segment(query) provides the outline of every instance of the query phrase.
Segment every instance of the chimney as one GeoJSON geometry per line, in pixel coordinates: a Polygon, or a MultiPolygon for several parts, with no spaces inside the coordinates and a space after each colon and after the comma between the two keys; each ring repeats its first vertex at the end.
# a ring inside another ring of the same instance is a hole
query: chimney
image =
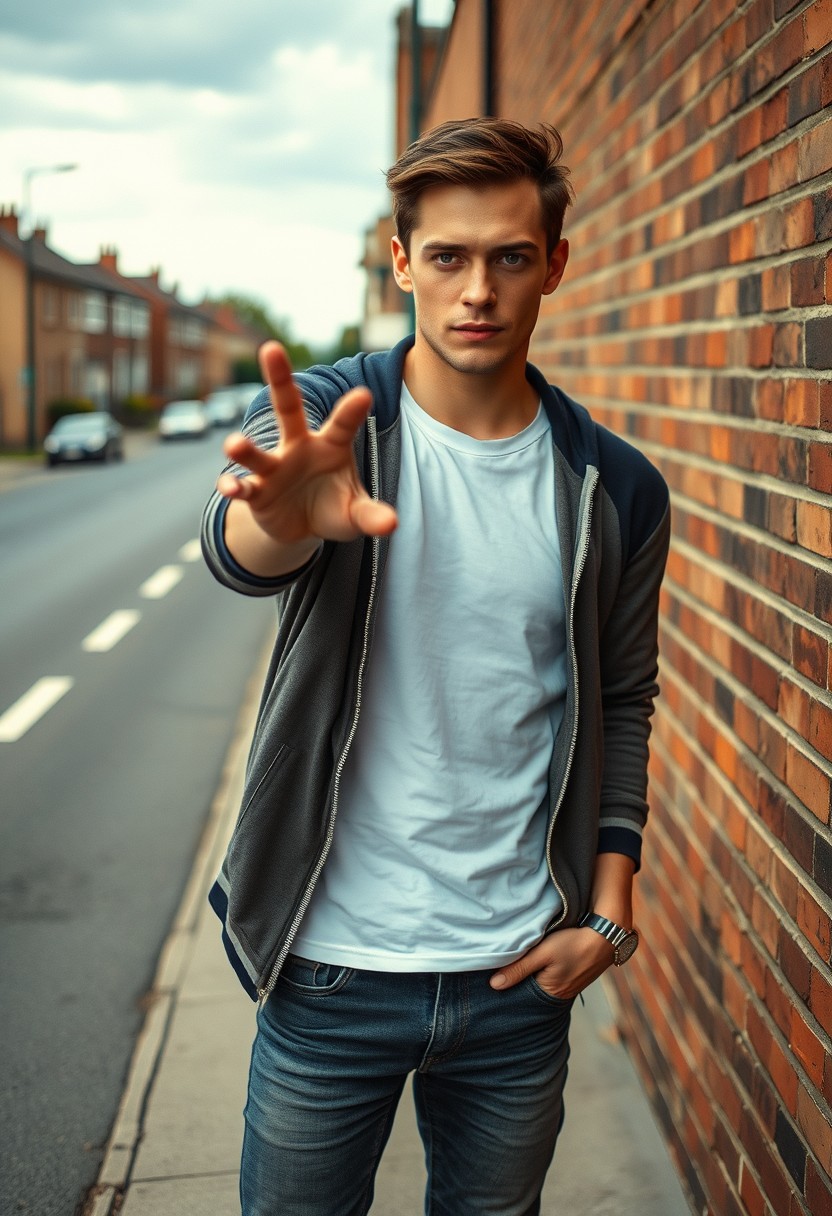
{"type": "Polygon", "coordinates": [[[35,226],[32,234],[36,242],[43,244],[46,244],[48,233],[48,231],[45,225],[41,223],[35,226]]]}
{"type": "Polygon", "coordinates": [[[154,283],[157,287],[159,285],[160,271],[160,267],[156,266],[151,268],[148,276],[154,283]]]}
{"type": "Polygon", "coordinates": [[[118,273],[117,261],[118,255],[116,246],[101,246],[99,256],[99,265],[108,270],[114,273],[118,273]]]}
{"type": "Polygon", "coordinates": [[[13,204],[7,208],[4,206],[0,207],[0,230],[10,233],[13,237],[19,237],[18,224],[18,214],[13,204]]]}

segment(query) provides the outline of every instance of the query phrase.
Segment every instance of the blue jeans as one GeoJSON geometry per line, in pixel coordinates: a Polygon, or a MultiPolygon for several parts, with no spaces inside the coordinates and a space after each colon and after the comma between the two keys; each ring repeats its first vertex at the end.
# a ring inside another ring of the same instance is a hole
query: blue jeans
{"type": "Polygon", "coordinates": [[[406,1078],[413,1071],[417,1118],[428,1164],[425,1210],[430,1216],[537,1216],[543,1182],[563,1119],[563,1090],[566,1078],[571,1001],[549,996],[531,977],[502,993],[489,988],[490,972],[398,974],[366,971],[290,957],[272,995],[259,1011],[251,1065],[240,1182],[243,1216],[365,1216],[372,1202],[374,1177],[406,1078]]]}

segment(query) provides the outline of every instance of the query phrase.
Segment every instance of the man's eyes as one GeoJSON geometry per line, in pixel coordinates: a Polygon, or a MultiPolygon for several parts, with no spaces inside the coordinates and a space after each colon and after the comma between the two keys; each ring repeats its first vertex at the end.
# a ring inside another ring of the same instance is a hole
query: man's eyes
{"type": "MultiPolygon", "coordinates": [[[[527,258],[521,253],[507,252],[500,255],[497,261],[509,267],[519,267],[523,265],[527,262],[527,258]]],[[[457,265],[461,257],[457,254],[449,252],[439,252],[433,256],[433,261],[437,264],[443,267],[451,267],[457,265]]]]}

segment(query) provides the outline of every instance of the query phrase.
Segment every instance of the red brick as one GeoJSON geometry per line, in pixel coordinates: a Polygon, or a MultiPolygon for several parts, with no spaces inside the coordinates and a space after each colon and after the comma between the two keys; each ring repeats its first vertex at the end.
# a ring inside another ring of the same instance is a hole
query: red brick
{"type": "Polygon", "coordinates": [[[791,302],[794,307],[803,307],[823,304],[825,300],[824,286],[825,282],[825,258],[805,258],[791,264],[790,272],[791,284],[791,302]]]}
{"type": "MultiPolygon", "coordinates": [[[[825,492],[832,492],[832,444],[819,442],[810,444],[808,458],[808,469],[807,480],[810,488],[825,492]]],[[[819,387],[819,396],[820,410],[824,409],[824,397],[829,394],[824,393],[826,386],[822,384],[819,387]]]]}
{"type": "Polygon", "coordinates": [[[808,1025],[796,1007],[792,1012],[789,1046],[803,1066],[810,1078],[819,1089],[822,1084],[825,1055],[825,1046],[808,1025]]]}
{"type": "Polygon", "coordinates": [[[763,270],[761,278],[762,294],[762,305],[765,312],[784,310],[790,306],[790,268],[786,263],[763,270]]]}
{"type": "Polygon", "coordinates": [[[811,1216],[832,1216],[832,1187],[828,1176],[820,1171],[810,1156],[807,1163],[805,1190],[805,1196],[811,1216]]]}
{"type": "MultiPolygon", "coordinates": [[[[803,362],[803,326],[798,322],[789,322],[778,325],[774,331],[774,338],[770,353],[769,362],[773,362],[776,367],[799,367],[803,362]]],[[[752,363],[752,366],[768,366],[767,362],[752,363]]]]}
{"type": "Polygon", "coordinates": [[[740,1160],[739,1185],[740,1196],[744,1204],[749,1216],[766,1216],[766,1207],[763,1194],[746,1160],[740,1160]]]}
{"type": "Polygon", "coordinates": [[[773,151],[765,160],[768,167],[768,172],[767,176],[770,196],[774,196],[791,188],[799,182],[799,169],[798,146],[797,141],[793,141],[773,151]]]}
{"type": "Polygon", "coordinates": [[[800,181],[807,181],[829,170],[832,166],[832,118],[810,130],[800,139],[798,149],[798,161],[800,181]]]}
{"type": "Polygon", "coordinates": [[[815,698],[811,703],[809,718],[809,729],[805,736],[813,748],[828,760],[832,761],[832,708],[815,698]]]}
{"type": "Polygon", "coordinates": [[[804,54],[808,55],[828,45],[832,39],[832,0],[815,0],[808,7],[804,14],[804,54]]]}
{"type": "Polygon", "coordinates": [[[786,926],[781,926],[778,953],[778,960],[786,978],[804,1002],[809,999],[813,970],[812,964],[800,939],[793,936],[786,926]]]}
{"type": "Polygon", "coordinates": [[[817,968],[812,968],[810,982],[809,1007],[818,1022],[828,1035],[832,1035],[832,985],[827,975],[817,968]]]}
{"type": "Polygon", "coordinates": [[[805,887],[800,887],[798,894],[797,924],[820,955],[826,962],[830,956],[830,920],[829,916],[805,887]]]}
{"type": "Polygon", "coordinates": [[[795,669],[821,687],[825,687],[829,647],[828,643],[819,633],[799,625],[793,625],[793,661],[795,669]]]}
{"type": "Polygon", "coordinates": [[[832,1127],[812,1095],[801,1085],[798,1090],[797,1120],[799,1128],[803,1131],[807,1142],[822,1167],[828,1172],[832,1163],[832,1127]]]}
{"type": "Polygon", "coordinates": [[[779,688],[778,703],[778,714],[786,724],[790,726],[804,738],[808,739],[809,731],[811,702],[808,695],[804,689],[785,677],[781,681],[779,688]]]}
{"type": "Polygon", "coordinates": [[[830,786],[829,777],[824,773],[809,759],[788,743],[786,769],[787,783],[791,789],[804,804],[821,822],[828,824],[830,811],[830,786]]]}
{"type": "MultiPolygon", "coordinates": [[[[818,384],[817,380],[803,379],[790,379],[784,387],[784,422],[794,425],[816,428],[819,423],[820,410],[818,384]]],[[[796,326],[799,331],[802,339],[802,327],[796,326]]]]}
{"type": "Polygon", "coordinates": [[[804,500],[797,503],[797,539],[801,546],[823,557],[832,557],[832,512],[828,506],[804,500]]]}

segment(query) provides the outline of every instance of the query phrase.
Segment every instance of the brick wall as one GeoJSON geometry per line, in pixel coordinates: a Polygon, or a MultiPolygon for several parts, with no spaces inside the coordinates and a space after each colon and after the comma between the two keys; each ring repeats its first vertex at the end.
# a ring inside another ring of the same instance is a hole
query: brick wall
{"type": "Polygon", "coordinates": [[[534,360],[602,422],[632,439],[660,468],[672,488],[674,535],[662,603],[660,703],[652,743],[651,816],[637,893],[637,916],[645,941],[631,964],[615,977],[625,1033],[698,1214],[765,1216],[832,1213],[832,975],[830,968],[832,894],[830,638],[832,634],[832,376],[832,197],[832,54],[832,0],[798,4],[793,0],[588,0],[578,7],[549,0],[504,0],[495,4],[497,112],[532,123],[545,118],[562,129],[579,199],[565,227],[573,251],[565,282],[544,308],[533,349],[534,360]]]}

